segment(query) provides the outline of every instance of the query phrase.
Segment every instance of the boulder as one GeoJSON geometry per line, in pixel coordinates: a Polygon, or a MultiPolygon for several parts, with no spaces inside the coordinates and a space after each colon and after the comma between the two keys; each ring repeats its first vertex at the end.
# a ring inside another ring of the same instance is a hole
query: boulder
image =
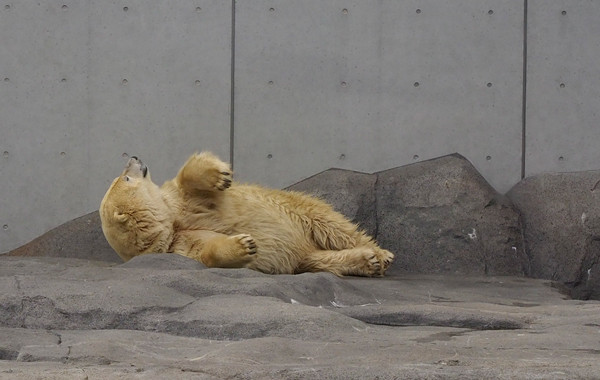
{"type": "Polygon", "coordinates": [[[507,195],[521,211],[524,228],[524,234],[531,265],[530,275],[537,278],[551,279],[565,283],[572,288],[574,297],[586,299],[591,298],[600,299],[600,184],[600,170],[574,173],[547,173],[526,178],[511,189],[507,195]]]}
{"type": "Polygon", "coordinates": [[[457,154],[456,154],[376,173],[378,178],[376,188],[378,233],[376,238],[382,246],[397,254],[393,269],[405,273],[435,273],[513,275],[523,276],[528,274],[528,260],[525,252],[519,213],[509,200],[494,190],[477,171],[468,160],[457,154]]]}
{"type": "Polygon", "coordinates": [[[338,169],[330,169],[293,185],[289,189],[302,191],[318,196],[333,205],[335,209],[361,226],[365,231],[374,236],[381,246],[395,253],[397,257],[389,272],[512,275],[526,276],[530,268],[525,250],[519,213],[510,200],[495,191],[465,157],[456,154],[371,174],[367,174],[338,169]]]}
{"type": "Polygon", "coordinates": [[[37,256],[60,257],[70,257],[82,259],[97,260],[118,263],[123,262],[120,258],[110,246],[105,238],[101,229],[101,223],[98,211],[95,211],[65,223],[55,228],[26,244],[7,253],[10,256],[37,256]]]}

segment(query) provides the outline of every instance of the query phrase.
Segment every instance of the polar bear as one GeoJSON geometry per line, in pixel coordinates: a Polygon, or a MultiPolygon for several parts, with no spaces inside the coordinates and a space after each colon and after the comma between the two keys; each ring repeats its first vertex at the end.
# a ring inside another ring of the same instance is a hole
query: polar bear
{"type": "Polygon", "coordinates": [[[208,152],[194,153],[179,171],[175,178],[166,182],[160,187],[153,183],[147,167],[138,157],[131,157],[121,175],[113,180],[100,205],[102,229],[110,245],[124,261],[144,253],[177,253],[197,260],[209,267],[234,268],[248,268],[271,274],[294,274],[308,272],[328,271],[336,275],[383,276],[395,255],[379,247],[373,240],[324,201],[299,192],[276,190],[233,182],[231,166],[208,152]]]}

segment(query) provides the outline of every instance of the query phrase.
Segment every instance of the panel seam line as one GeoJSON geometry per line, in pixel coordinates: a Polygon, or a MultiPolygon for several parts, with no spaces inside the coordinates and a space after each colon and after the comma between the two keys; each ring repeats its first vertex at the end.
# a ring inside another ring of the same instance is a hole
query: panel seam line
{"type": "Polygon", "coordinates": [[[235,28],[236,0],[232,0],[231,30],[231,60],[230,64],[231,68],[230,77],[230,135],[229,137],[230,145],[229,159],[232,171],[234,168],[234,155],[235,119],[235,28]]]}
{"type": "Polygon", "coordinates": [[[528,48],[527,44],[528,30],[528,0],[524,0],[523,27],[523,75],[522,111],[522,120],[521,151],[521,179],[524,179],[526,175],[526,151],[527,145],[526,146],[527,111],[527,60],[528,48]]]}

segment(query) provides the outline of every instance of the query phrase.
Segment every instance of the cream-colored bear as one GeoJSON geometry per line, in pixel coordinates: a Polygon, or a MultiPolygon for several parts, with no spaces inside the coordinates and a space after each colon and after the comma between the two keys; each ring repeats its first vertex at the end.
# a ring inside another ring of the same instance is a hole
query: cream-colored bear
{"type": "Polygon", "coordinates": [[[131,158],[122,174],[114,180],[104,197],[100,206],[102,229],[110,244],[125,262],[138,255],[148,253],[177,253],[197,260],[209,267],[248,268],[271,274],[292,274],[306,272],[328,271],[338,275],[382,276],[393,260],[393,254],[379,247],[374,241],[325,202],[298,192],[275,190],[232,182],[232,172],[229,166],[210,153],[205,152],[192,155],[174,178],[159,187],[152,182],[146,166],[136,157],[131,158]]]}

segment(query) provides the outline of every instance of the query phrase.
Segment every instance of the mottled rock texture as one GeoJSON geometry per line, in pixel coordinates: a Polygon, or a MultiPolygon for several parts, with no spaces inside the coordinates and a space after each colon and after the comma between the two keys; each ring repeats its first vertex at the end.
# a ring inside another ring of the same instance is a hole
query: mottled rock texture
{"type": "Polygon", "coordinates": [[[526,178],[509,191],[508,196],[520,210],[524,224],[524,234],[531,265],[531,277],[551,279],[567,284],[571,288],[575,298],[587,299],[591,298],[600,299],[600,183],[600,170],[574,173],[548,173],[526,178]]]}
{"type": "Polygon", "coordinates": [[[26,244],[7,253],[10,256],[36,256],[59,257],[71,257],[75,258],[97,260],[118,263],[123,262],[120,258],[110,246],[104,236],[101,227],[100,217],[98,211],[95,211],[75,219],[74,219],[55,228],[26,244]]]}
{"type": "Polygon", "coordinates": [[[406,273],[436,273],[510,275],[528,275],[529,265],[525,250],[519,213],[508,199],[495,191],[464,157],[456,154],[372,174],[366,174],[333,169],[321,173],[290,187],[317,195],[334,205],[336,209],[357,223],[374,236],[380,244],[397,255],[391,271],[406,273]]]}
{"type": "Polygon", "coordinates": [[[598,372],[599,303],[567,300],[547,281],[520,277],[413,275],[393,274],[385,278],[339,278],[329,273],[272,276],[245,269],[207,269],[193,260],[173,254],[140,255],[124,265],[68,258],[0,256],[0,336],[0,378],[177,378],[318,379],[507,378],[539,379],[593,378],[598,372]]]}

